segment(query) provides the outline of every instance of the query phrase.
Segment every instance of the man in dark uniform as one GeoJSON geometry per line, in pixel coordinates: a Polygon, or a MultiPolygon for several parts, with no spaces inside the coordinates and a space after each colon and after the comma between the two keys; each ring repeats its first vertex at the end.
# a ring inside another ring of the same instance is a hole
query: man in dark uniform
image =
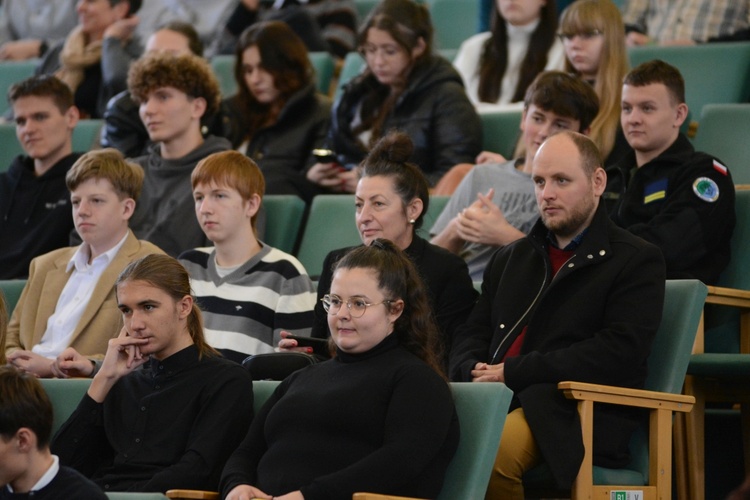
{"type": "Polygon", "coordinates": [[[667,265],[667,277],[671,279],[696,278],[708,284],[715,284],[730,258],[730,241],[735,222],[733,181],[727,167],[719,160],[707,154],[695,151],[686,136],[679,132],[689,110],[684,99],[684,80],[676,68],[660,60],[654,60],[636,67],[625,77],[622,94],[621,126],[628,142],[633,150],[607,172],[608,182],[605,197],[610,205],[610,215],[615,223],[661,248],[667,265]]]}

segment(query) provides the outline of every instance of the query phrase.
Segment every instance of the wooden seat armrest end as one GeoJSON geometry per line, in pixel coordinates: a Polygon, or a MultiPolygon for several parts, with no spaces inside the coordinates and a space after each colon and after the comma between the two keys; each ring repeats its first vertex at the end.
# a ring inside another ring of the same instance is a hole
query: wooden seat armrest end
{"type": "Polygon", "coordinates": [[[606,403],[654,409],[666,409],[674,411],[690,412],[695,401],[695,397],[676,394],[666,393],[604,385],[569,381],[563,381],[558,384],[558,388],[562,390],[568,399],[583,400],[588,400],[601,403],[606,403]]]}

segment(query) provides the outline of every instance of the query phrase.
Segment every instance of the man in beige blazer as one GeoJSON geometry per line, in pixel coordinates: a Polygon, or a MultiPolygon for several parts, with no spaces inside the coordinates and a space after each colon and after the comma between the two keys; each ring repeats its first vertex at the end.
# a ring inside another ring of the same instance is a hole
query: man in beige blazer
{"type": "Polygon", "coordinates": [[[122,317],[118,307],[114,289],[115,280],[128,263],[151,253],[164,253],[153,244],[136,239],[128,225],[143,183],[143,170],[137,165],[126,162],[120,153],[112,148],[90,152],[82,156],[66,175],[66,183],[71,193],[71,201],[75,227],[84,242],[79,246],[60,249],[35,258],[30,264],[29,277],[8,326],[4,349],[8,362],[23,370],[41,377],[64,376],[57,358],[76,361],[76,375],[92,375],[95,367],[94,360],[102,357],[107,349],[108,340],[117,336],[122,326],[122,317]]]}

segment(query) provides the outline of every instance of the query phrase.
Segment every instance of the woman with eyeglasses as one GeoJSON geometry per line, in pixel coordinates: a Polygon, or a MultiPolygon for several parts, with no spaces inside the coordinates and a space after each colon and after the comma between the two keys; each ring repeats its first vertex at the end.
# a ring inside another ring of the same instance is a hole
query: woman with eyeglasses
{"type": "Polygon", "coordinates": [[[513,108],[522,109],[525,91],[540,71],[562,69],[565,59],[563,48],[557,37],[557,15],[555,0],[495,0],[492,5],[491,18],[491,31],[477,34],[463,42],[453,62],[464,81],[470,99],[478,111],[491,111],[513,108]]]}
{"type": "Polygon", "coordinates": [[[479,119],[464,90],[461,77],[447,60],[432,53],[433,29],[427,7],[410,0],[384,0],[373,9],[358,34],[360,50],[366,62],[365,71],[345,85],[341,96],[334,105],[326,146],[335,154],[335,161],[326,160],[315,164],[306,172],[309,180],[333,192],[354,192],[357,180],[356,167],[379,139],[394,128],[409,134],[414,144],[414,162],[422,168],[431,186],[455,164],[472,162],[481,149],[481,127],[479,119]]]}
{"type": "MultiPolygon", "coordinates": [[[[427,295],[440,331],[441,342],[447,355],[455,329],[463,323],[473,307],[477,294],[470,279],[467,265],[461,257],[430,243],[416,234],[422,223],[430,202],[427,181],[419,168],[409,160],[412,154],[412,142],[405,133],[392,132],[380,140],[362,163],[355,196],[355,219],[363,244],[368,245],[378,238],[388,239],[401,249],[415,265],[426,286],[427,295]]],[[[350,247],[332,251],[326,257],[318,284],[318,299],[322,298],[331,290],[332,270],[337,261],[350,251],[350,247]]],[[[315,308],[315,320],[311,336],[319,338],[329,338],[328,320],[320,300],[315,308]]],[[[297,348],[297,341],[293,339],[282,339],[278,346],[282,348],[297,348]]]]}
{"type": "Polygon", "coordinates": [[[322,299],[337,355],[334,359],[307,367],[286,378],[255,417],[245,439],[226,464],[219,488],[227,500],[258,498],[281,500],[349,500],[356,491],[434,499],[440,491],[446,469],[457,448],[459,429],[450,390],[441,369],[437,331],[422,281],[408,257],[388,240],[376,239],[370,245],[355,248],[336,264],[329,293],[322,299]]]}
{"type": "Polygon", "coordinates": [[[321,189],[306,179],[305,172],[316,161],[312,151],[322,146],[329,125],[331,100],[316,91],[313,68],[303,41],[287,24],[280,21],[267,21],[254,24],[242,33],[236,48],[235,76],[238,86],[237,94],[223,101],[217,127],[221,135],[228,138],[234,147],[255,161],[263,173],[266,183],[266,194],[294,194],[309,202],[321,189]]]}
{"type": "Polygon", "coordinates": [[[563,12],[560,24],[560,34],[566,54],[565,70],[576,74],[593,86],[600,102],[600,111],[591,126],[590,136],[598,146],[607,165],[615,164],[630,148],[620,128],[620,117],[622,82],[629,66],[625,40],[624,26],[619,9],[611,0],[577,0],[563,12]]]}

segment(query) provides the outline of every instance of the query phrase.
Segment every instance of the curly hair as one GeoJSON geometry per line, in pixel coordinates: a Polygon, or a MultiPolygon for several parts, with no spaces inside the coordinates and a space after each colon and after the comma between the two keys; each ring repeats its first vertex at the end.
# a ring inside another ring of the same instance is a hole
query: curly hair
{"type": "Polygon", "coordinates": [[[160,88],[171,87],[183,92],[191,98],[203,98],[206,102],[206,109],[203,118],[211,117],[219,109],[220,97],[220,90],[218,81],[206,60],[191,54],[178,56],[164,53],[149,54],[133,63],[128,73],[128,89],[136,102],[144,102],[151,93],[160,88]]]}
{"type": "Polygon", "coordinates": [[[378,287],[394,300],[401,299],[404,303],[403,312],[395,322],[393,334],[402,346],[422,360],[445,379],[446,377],[441,363],[443,347],[424,284],[415,266],[402,250],[388,239],[374,239],[370,246],[363,246],[353,249],[339,260],[334,270],[360,268],[369,269],[377,273],[378,287]]]}

